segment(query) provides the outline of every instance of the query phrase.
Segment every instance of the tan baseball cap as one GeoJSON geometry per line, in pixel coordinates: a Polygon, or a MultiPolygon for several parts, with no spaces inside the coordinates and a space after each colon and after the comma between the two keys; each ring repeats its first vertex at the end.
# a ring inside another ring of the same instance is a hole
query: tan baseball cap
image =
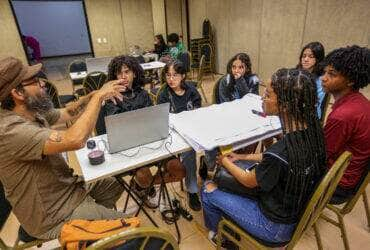
{"type": "Polygon", "coordinates": [[[19,84],[25,80],[32,78],[40,72],[42,65],[41,63],[32,66],[24,65],[19,59],[12,57],[7,57],[7,58],[0,60],[0,102],[4,100],[10,93],[12,89],[16,88],[19,84]]]}

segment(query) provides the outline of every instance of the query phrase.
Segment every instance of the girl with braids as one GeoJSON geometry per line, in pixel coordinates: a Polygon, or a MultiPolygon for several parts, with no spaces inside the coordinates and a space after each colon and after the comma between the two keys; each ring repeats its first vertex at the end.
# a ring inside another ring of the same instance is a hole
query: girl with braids
{"type": "Polygon", "coordinates": [[[324,129],[326,142],[326,150],[328,158],[328,166],[331,166],[341,153],[347,150],[352,153],[352,158],[332,198],[332,202],[338,204],[344,202],[353,196],[361,182],[362,177],[368,173],[367,167],[370,162],[370,101],[358,91],[367,86],[370,81],[370,50],[365,47],[354,46],[336,49],[328,54],[324,61],[325,68],[325,72],[322,78],[322,82],[325,92],[332,94],[334,98],[335,102],[329,115],[324,129]]]}
{"type": "Polygon", "coordinates": [[[219,190],[214,182],[206,182],[201,193],[205,224],[210,230],[209,236],[213,241],[218,223],[222,216],[226,216],[234,220],[237,224],[256,238],[269,243],[282,243],[289,241],[297,223],[316,185],[321,179],[325,171],[326,160],[323,134],[321,126],[316,113],[316,88],[313,77],[309,72],[298,69],[280,69],[272,76],[271,83],[267,88],[263,100],[263,108],[265,113],[269,115],[278,115],[281,121],[283,132],[283,137],[269,148],[262,154],[249,154],[245,155],[232,153],[218,158],[219,163],[240,183],[240,188],[250,191],[251,195],[240,195],[219,190]],[[241,168],[247,161],[259,162],[254,168],[247,171],[241,168]]]}
{"type": "MultiPolygon", "coordinates": [[[[158,104],[170,102],[170,113],[179,113],[185,111],[196,109],[201,107],[201,96],[194,86],[185,82],[186,72],[184,64],[178,61],[174,61],[165,66],[163,72],[166,78],[167,85],[161,91],[158,98],[158,104]]],[[[196,155],[194,150],[183,153],[180,155],[181,161],[185,167],[186,173],[185,181],[188,194],[188,199],[189,207],[193,210],[198,212],[201,208],[201,204],[198,195],[198,189],[196,171],[196,155]]]]}
{"type": "Polygon", "coordinates": [[[324,105],[323,101],[325,97],[325,93],[323,90],[321,82],[321,78],[323,71],[321,63],[325,56],[325,51],[323,45],[319,42],[311,42],[304,46],[300,53],[299,62],[296,68],[303,69],[308,71],[314,75],[317,89],[318,102],[317,107],[317,111],[319,119],[322,119],[322,110],[324,110],[324,105]]]}
{"type": "Polygon", "coordinates": [[[227,65],[227,75],[223,76],[219,81],[218,98],[220,100],[216,100],[216,103],[221,103],[235,100],[241,98],[248,93],[258,94],[259,88],[259,80],[257,76],[252,73],[252,67],[250,57],[245,53],[239,53],[230,59],[227,65]]]}

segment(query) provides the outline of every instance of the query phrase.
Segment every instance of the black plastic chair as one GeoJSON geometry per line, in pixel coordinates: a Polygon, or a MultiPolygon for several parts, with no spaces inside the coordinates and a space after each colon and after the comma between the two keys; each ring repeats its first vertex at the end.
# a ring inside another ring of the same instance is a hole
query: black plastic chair
{"type": "Polygon", "coordinates": [[[186,72],[190,72],[190,54],[188,52],[184,52],[179,54],[177,59],[184,64],[186,71],[186,72]]]}
{"type": "MultiPolygon", "coordinates": [[[[33,246],[37,246],[40,247],[43,242],[46,242],[46,240],[39,240],[31,236],[20,226],[18,230],[18,237],[13,247],[10,247],[6,245],[4,241],[0,238],[0,249],[5,249],[3,250],[12,249],[24,249],[29,248],[33,246]],[[20,241],[24,242],[26,244],[19,244],[20,241]]],[[[4,189],[2,184],[0,181],[0,232],[3,227],[9,216],[12,208],[9,202],[6,198],[4,189]]]]}
{"type": "Polygon", "coordinates": [[[73,91],[75,92],[75,85],[81,85],[83,81],[83,78],[77,79],[72,79],[70,76],[70,73],[84,72],[83,71],[87,72],[87,66],[85,61],[81,60],[75,60],[71,62],[68,67],[68,75],[70,78],[71,79],[73,91]]]}
{"type": "Polygon", "coordinates": [[[101,88],[107,80],[107,75],[104,73],[99,71],[96,71],[89,73],[84,79],[82,84],[83,86],[84,95],[86,95],[95,90],[97,90],[101,88]]]}
{"type": "Polygon", "coordinates": [[[54,106],[54,108],[61,108],[65,107],[66,104],[77,99],[76,96],[72,95],[59,95],[58,91],[54,84],[48,80],[46,79],[40,79],[44,82],[46,90],[49,96],[50,96],[54,106]]]}

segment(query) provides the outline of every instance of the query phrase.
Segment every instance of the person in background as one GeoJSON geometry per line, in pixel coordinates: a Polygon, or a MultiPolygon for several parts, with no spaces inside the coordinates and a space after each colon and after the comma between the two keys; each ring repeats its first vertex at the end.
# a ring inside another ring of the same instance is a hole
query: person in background
{"type": "Polygon", "coordinates": [[[179,40],[179,35],[175,33],[172,33],[168,35],[167,42],[169,47],[169,51],[170,55],[173,60],[177,60],[179,55],[180,54],[186,51],[184,46],[182,42],[180,41],[179,40]]]}
{"type": "MultiPolygon", "coordinates": [[[[165,75],[167,84],[160,93],[158,99],[158,104],[165,103],[170,103],[170,113],[179,113],[185,111],[196,109],[201,107],[201,96],[194,86],[185,82],[186,74],[185,66],[180,61],[175,61],[166,65],[163,71],[165,75]]],[[[185,181],[188,194],[188,198],[189,206],[192,210],[199,211],[201,206],[198,195],[199,188],[198,190],[196,171],[196,155],[194,150],[193,150],[180,154],[181,161],[186,169],[186,174],[185,181]]]]}
{"type": "Polygon", "coordinates": [[[158,58],[160,58],[167,53],[168,53],[168,47],[163,38],[162,34],[159,34],[154,37],[154,48],[153,52],[157,54],[158,54],[158,58]]]}
{"type": "Polygon", "coordinates": [[[368,172],[368,167],[370,160],[370,103],[368,99],[358,91],[369,85],[370,79],[370,50],[365,47],[361,47],[355,45],[347,47],[336,49],[329,53],[324,60],[324,74],[322,77],[322,85],[325,92],[333,95],[335,101],[331,112],[328,116],[324,129],[326,144],[326,149],[329,168],[344,151],[348,151],[352,153],[352,158],[332,198],[332,202],[337,204],[342,203],[351,198],[357,190],[363,178],[368,172]]]}
{"type": "Polygon", "coordinates": [[[219,86],[218,91],[219,95],[219,100],[216,100],[217,103],[221,103],[235,100],[241,98],[248,93],[259,94],[259,84],[260,80],[256,75],[252,73],[252,66],[250,58],[248,54],[244,53],[238,53],[230,59],[227,65],[227,74],[219,80],[219,86]]]}
{"type": "Polygon", "coordinates": [[[304,46],[300,53],[299,62],[296,68],[304,69],[308,71],[314,75],[317,91],[318,100],[317,109],[319,119],[322,119],[322,112],[324,109],[323,105],[324,105],[323,101],[325,97],[325,93],[322,87],[321,77],[323,73],[323,68],[321,63],[325,56],[325,52],[324,47],[320,42],[311,42],[304,46]]]}
{"type": "Polygon", "coordinates": [[[326,171],[326,160],[324,139],[321,125],[316,112],[316,88],[312,76],[309,72],[296,69],[280,69],[271,77],[271,82],[267,87],[263,100],[263,111],[269,115],[278,115],[282,122],[283,137],[269,148],[262,154],[239,154],[233,153],[219,157],[218,162],[235,178],[235,182],[240,184],[240,187],[248,191],[244,196],[237,194],[220,190],[215,183],[210,181],[205,183],[201,193],[205,224],[210,231],[209,238],[214,242],[218,224],[222,216],[226,216],[231,219],[255,238],[271,243],[284,243],[290,240],[293,232],[312,193],[326,171]],[[247,171],[239,166],[238,161],[260,162],[253,168],[247,171]]]}
{"type": "Polygon", "coordinates": [[[124,189],[113,177],[104,179],[91,184],[85,184],[69,167],[61,153],[83,148],[95,125],[102,102],[110,99],[121,100],[123,96],[119,93],[124,89],[121,80],[110,81],[104,84],[101,89],[94,91],[62,109],[54,109],[50,96],[46,93],[44,84],[37,76],[41,69],[41,64],[30,66],[23,65],[21,61],[13,57],[8,57],[0,61],[0,165],[0,181],[4,188],[6,197],[12,207],[13,212],[26,232],[32,236],[41,239],[54,239],[59,237],[62,226],[69,220],[78,219],[116,219],[125,217],[124,213],[113,210],[124,189]],[[72,126],[64,130],[53,129],[49,126],[64,124],[73,120],[75,121],[72,126]]]}
{"type": "Polygon", "coordinates": [[[41,53],[40,44],[38,40],[34,37],[32,36],[28,36],[22,35],[22,37],[24,44],[28,47],[32,49],[32,57],[37,63],[41,62],[41,53]]]}

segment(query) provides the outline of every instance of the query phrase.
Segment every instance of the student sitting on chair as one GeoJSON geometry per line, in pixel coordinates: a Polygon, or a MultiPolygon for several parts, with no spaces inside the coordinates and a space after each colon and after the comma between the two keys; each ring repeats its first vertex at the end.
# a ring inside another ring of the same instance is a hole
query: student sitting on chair
{"type": "Polygon", "coordinates": [[[205,224],[210,231],[209,237],[214,240],[214,234],[217,230],[217,225],[223,215],[230,218],[241,227],[256,238],[273,243],[285,242],[289,241],[305,206],[316,185],[321,179],[326,169],[326,160],[323,132],[316,111],[317,96],[314,80],[309,72],[295,69],[280,69],[272,76],[271,83],[267,88],[263,100],[263,108],[265,113],[269,115],[279,115],[282,125],[283,137],[269,148],[262,154],[250,154],[244,155],[232,153],[227,155],[220,156],[218,160],[221,165],[232,177],[235,188],[230,190],[231,185],[219,186],[212,182],[205,183],[201,193],[205,224]],[[245,167],[252,164],[245,161],[259,162],[254,168],[246,171],[245,167]]]}
{"type": "MultiPolygon", "coordinates": [[[[163,73],[165,74],[167,84],[160,93],[158,99],[158,104],[170,102],[170,113],[179,113],[183,111],[192,110],[201,107],[201,96],[194,86],[185,82],[186,72],[184,65],[180,61],[175,61],[165,66],[163,73]]],[[[192,150],[181,154],[180,158],[186,169],[186,175],[185,180],[188,193],[188,198],[189,206],[192,210],[199,211],[201,207],[198,195],[198,191],[196,171],[196,155],[194,150],[192,150]]]]}
{"type": "MultiPolygon", "coordinates": [[[[227,65],[227,74],[221,78],[220,77],[218,88],[218,100],[216,100],[217,105],[218,104],[235,100],[235,99],[239,99],[246,95],[246,94],[251,93],[258,95],[259,93],[259,84],[260,80],[256,75],[252,73],[252,66],[250,58],[246,53],[239,53],[230,59],[227,65]]],[[[216,156],[218,152],[218,149],[214,149],[206,152],[204,160],[205,165],[202,165],[199,171],[200,176],[205,180],[207,176],[207,170],[212,171],[216,163],[216,156]]],[[[254,151],[258,143],[246,147],[242,151],[249,152],[254,151]]]]}
{"type": "Polygon", "coordinates": [[[111,60],[108,66],[108,81],[115,80],[122,80],[123,92],[122,90],[123,100],[121,101],[117,101],[114,103],[111,101],[107,101],[101,109],[98,120],[96,126],[96,130],[98,135],[106,133],[106,128],[104,120],[105,116],[117,114],[142,108],[148,107],[153,105],[152,101],[148,93],[143,89],[144,83],[144,72],[142,68],[135,58],[128,56],[117,56],[111,60]]]}
{"type": "Polygon", "coordinates": [[[357,191],[357,187],[363,175],[367,173],[367,165],[370,159],[370,101],[358,91],[368,85],[370,80],[370,49],[354,45],[349,47],[334,50],[328,54],[324,60],[325,67],[322,79],[322,83],[324,91],[333,95],[335,101],[331,112],[328,117],[324,128],[326,143],[326,149],[328,160],[328,166],[331,166],[337,157],[346,150],[352,153],[352,158],[332,198],[332,203],[341,203],[346,201],[357,191]]]}
{"type": "MultiPolygon", "coordinates": [[[[121,80],[123,89],[121,93],[123,97],[123,101],[117,101],[114,103],[111,101],[107,101],[101,109],[96,125],[96,130],[98,135],[105,134],[106,132],[106,128],[104,118],[106,116],[112,115],[135,110],[151,106],[153,105],[152,101],[148,93],[143,89],[144,81],[144,71],[138,62],[134,57],[126,56],[117,56],[108,64],[108,80],[121,80]]],[[[152,175],[149,168],[142,168],[137,171],[135,176],[136,182],[133,183],[138,194],[146,194],[145,188],[149,187],[152,177],[152,175]]],[[[147,199],[145,204],[150,207],[155,207],[155,204],[151,204],[147,199]]],[[[155,190],[153,187],[149,196],[155,196],[155,190]]]]}
{"type": "Polygon", "coordinates": [[[154,48],[153,52],[157,54],[158,54],[158,58],[160,58],[164,55],[168,53],[168,47],[163,38],[162,34],[157,34],[159,35],[155,35],[154,40],[154,48]]]}
{"type": "Polygon", "coordinates": [[[230,59],[227,65],[227,74],[220,79],[219,87],[218,91],[219,95],[219,100],[216,100],[217,103],[229,102],[241,98],[248,93],[259,94],[259,83],[260,81],[256,75],[252,73],[252,66],[250,58],[246,53],[239,53],[230,59]]]}
{"type": "Polygon", "coordinates": [[[299,62],[296,68],[304,69],[308,71],[313,74],[314,74],[317,91],[318,100],[317,109],[319,119],[326,114],[322,114],[323,106],[323,102],[325,95],[325,93],[322,87],[321,77],[323,73],[323,71],[321,63],[325,56],[324,46],[319,42],[311,42],[304,46],[300,53],[299,62]]]}
{"type": "Polygon", "coordinates": [[[180,54],[186,51],[186,50],[182,42],[180,41],[179,40],[179,35],[175,33],[172,33],[168,35],[167,42],[169,47],[169,51],[170,55],[173,60],[177,60],[179,55],[180,54]]]}
{"type": "Polygon", "coordinates": [[[42,65],[26,66],[18,59],[9,57],[0,61],[0,164],[0,181],[4,187],[6,197],[9,201],[18,220],[27,233],[39,239],[54,239],[58,237],[65,222],[74,219],[114,219],[121,218],[126,215],[112,209],[123,192],[123,188],[113,177],[98,181],[92,184],[85,184],[78,176],[74,175],[61,153],[83,148],[94,127],[102,102],[112,98],[122,99],[120,92],[125,88],[120,81],[111,81],[103,85],[100,90],[94,91],[63,109],[54,109],[50,98],[45,91],[43,82],[36,76],[40,70],[42,65]],[[63,124],[74,119],[74,124],[65,130],[53,130],[50,126],[63,124]]]}

